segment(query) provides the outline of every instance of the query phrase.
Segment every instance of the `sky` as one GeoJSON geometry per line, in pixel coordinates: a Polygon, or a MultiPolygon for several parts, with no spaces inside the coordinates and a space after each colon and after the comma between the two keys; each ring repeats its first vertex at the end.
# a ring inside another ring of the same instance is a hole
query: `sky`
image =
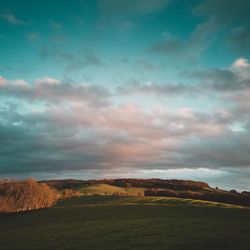
{"type": "Polygon", "coordinates": [[[212,186],[218,186],[225,189],[250,190],[250,1],[246,0],[72,0],[44,0],[0,0],[0,178],[23,178],[34,177],[40,179],[74,178],[81,179],[104,178],[173,178],[206,181],[212,186]]]}

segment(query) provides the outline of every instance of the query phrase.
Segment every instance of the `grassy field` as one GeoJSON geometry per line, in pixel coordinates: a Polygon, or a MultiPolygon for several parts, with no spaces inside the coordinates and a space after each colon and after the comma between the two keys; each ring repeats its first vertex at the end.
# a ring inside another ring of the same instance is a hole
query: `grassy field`
{"type": "Polygon", "coordinates": [[[72,206],[81,205],[79,206],[88,205],[159,205],[192,206],[200,206],[213,207],[234,208],[244,208],[241,206],[228,204],[216,202],[188,199],[181,198],[165,197],[137,197],[129,196],[131,197],[115,196],[78,196],[63,200],[58,201],[57,206],[72,206]]]}
{"type": "Polygon", "coordinates": [[[192,202],[181,199],[149,197],[127,197],[105,196],[84,196],[86,197],[75,198],[59,202],[57,206],[51,209],[45,209],[37,211],[16,214],[0,215],[0,250],[31,249],[127,249],[172,249],[198,250],[216,249],[220,250],[227,249],[241,250],[250,249],[250,209],[232,207],[228,208],[220,207],[216,204],[198,204],[194,207],[192,202]]]}
{"type": "Polygon", "coordinates": [[[80,192],[80,193],[100,195],[111,195],[115,194],[124,195],[128,195],[132,196],[133,195],[138,196],[136,195],[144,196],[144,188],[136,188],[132,187],[130,188],[126,188],[118,187],[106,184],[95,184],[97,185],[93,185],[86,187],[84,187],[77,190],[80,192]]]}

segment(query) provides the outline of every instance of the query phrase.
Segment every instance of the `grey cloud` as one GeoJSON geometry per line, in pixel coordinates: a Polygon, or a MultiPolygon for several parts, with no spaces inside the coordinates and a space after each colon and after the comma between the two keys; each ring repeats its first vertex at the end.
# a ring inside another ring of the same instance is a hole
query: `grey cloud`
{"type": "Polygon", "coordinates": [[[234,93],[249,89],[250,89],[250,81],[248,78],[244,79],[239,76],[236,71],[231,68],[213,68],[209,69],[204,69],[188,71],[181,72],[180,75],[185,80],[185,84],[180,83],[178,84],[150,82],[146,83],[142,83],[136,80],[132,80],[121,85],[116,89],[117,94],[126,95],[133,95],[137,94],[142,95],[148,95],[148,94],[165,97],[175,97],[179,95],[188,96],[192,96],[199,95],[203,93],[210,94],[210,95],[217,94],[234,93]]]}
{"type": "Polygon", "coordinates": [[[205,20],[196,26],[194,30],[188,38],[182,39],[175,35],[164,36],[160,41],[157,41],[149,46],[149,50],[152,52],[163,53],[169,56],[179,59],[180,55],[183,61],[185,59],[194,61],[198,59],[200,55],[216,41],[215,39],[219,32],[226,31],[229,41],[237,51],[249,51],[248,41],[248,37],[250,26],[250,19],[248,13],[250,6],[250,2],[247,0],[233,1],[235,0],[223,0],[219,1],[215,0],[205,0],[200,2],[193,10],[193,14],[205,18],[205,20]],[[228,35],[228,30],[231,33],[228,35]]]}
{"type": "MultiPolygon", "coordinates": [[[[38,79],[32,86],[21,80],[11,81],[0,78],[1,97],[0,108],[0,175],[2,176],[13,173],[24,173],[52,172],[72,170],[108,170],[117,168],[142,169],[199,168],[219,168],[223,167],[236,168],[247,168],[249,160],[248,153],[250,146],[247,139],[249,135],[249,115],[239,115],[239,109],[247,108],[249,98],[245,89],[237,94],[237,98],[228,95],[226,101],[231,100],[234,104],[224,110],[201,112],[186,108],[171,110],[162,107],[158,109],[145,109],[135,104],[114,104],[111,99],[120,93],[110,94],[107,90],[94,86],[62,83],[55,79],[49,78],[38,79]],[[238,131],[231,128],[237,122],[243,125],[242,131],[238,131]],[[42,101],[48,102],[40,109],[38,104],[42,101]],[[103,105],[102,101],[109,103],[109,105],[103,105]]],[[[130,94],[142,92],[147,96],[153,93],[177,96],[194,90],[186,85],[167,86],[153,83],[144,86],[136,82],[134,84],[118,91],[122,94],[130,94]]],[[[199,72],[193,75],[201,79],[210,78],[211,74],[218,80],[226,82],[235,75],[223,70],[216,72],[199,72]]]]}
{"type": "Polygon", "coordinates": [[[7,83],[0,85],[0,96],[6,97],[13,96],[11,97],[21,98],[24,100],[31,101],[29,100],[43,101],[47,103],[61,103],[69,101],[74,102],[80,102],[93,105],[102,106],[108,105],[109,101],[110,92],[104,88],[100,86],[87,84],[77,84],[61,82],[52,78],[45,78],[39,79],[32,85],[29,84],[20,80],[9,81],[2,78],[7,83]]]}
{"type": "MultiPolygon", "coordinates": [[[[94,164],[98,168],[99,164],[96,163],[100,161],[101,151],[98,154],[98,147],[95,148],[91,143],[87,143],[83,140],[81,143],[74,139],[73,135],[67,137],[67,131],[63,129],[63,136],[55,130],[50,130],[41,124],[35,126],[31,129],[27,127],[16,126],[0,127],[1,131],[1,144],[0,149],[1,153],[0,174],[15,172],[13,173],[24,173],[44,171],[52,171],[71,169],[91,168],[94,164]],[[84,149],[79,152],[79,148],[84,149]]],[[[56,129],[60,131],[59,127],[56,129]]]]}
{"type": "Polygon", "coordinates": [[[120,32],[128,32],[136,27],[140,24],[140,19],[147,15],[151,15],[162,11],[166,8],[170,2],[170,0],[146,0],[148,1],[140,0],[125,0],[127,1],[119,0],[98,0],[97,2],[99,11],[99,15],[98,26],[102,29],[109,29],[116,30],[120,32]]]}
{"type": "Polygon", "coordinates": [[[40,56],[44,59],[49,59],[58,61],[59,63],[63,63],[65,66],[65,70],[68,71],[78,71],[83,69],[86,67],[102,67],[106,66],[102,59],[97,56],[92,50],[88,49],[84,49],[74,52],[65,51],[65,50],[59,48],[53,47],[43,46],[40,52],[40,56]]]}
{"type": "Polygon", "coordinates": [[[213,36],[218,30],[216,24],[212,18],[210,18],[205,22],[197,25],[194,30],[187,39],[183,39],[179,37],[173,35],[169,33],[164,33],[161,40],[154,43],[149,46],[149,51],[161,54],[170,56],[177,59],[178,62],[180,57],[184,60],[189,61],[196,61],[205,49],[209,46],[213,36]]]}
{"type": "Polygon", "coordinates": [[[249,52],[249,39],[250,19],[248,14],[250,7],[250,2],[247,0],[241,0],[237,1],[231,0],[222,0],[218,1],[214,0],[204,0],[199,5],[195,7],[193,11],[195,15],[203,16],[209,19],[213,19],[218,31],[219,30],[226,30],[231,29],[227,35],[227,42],[231,43],[232,48],[238,52],[249,52]]]}
{"type": "Polygon", "coordinates": [[[179,94],[189,94],[192,90],[194,88],[185,85],[179,84],[180,85],[161,84],[150,82],[146,84],[143,84],[138,81],[134,80],[122,85],[118,87],[117,88],[116,90],[118,94],[127,95],[140,94],[144,95],[151,94],[161,96],[175,96],[179,94]]]}
{"type": "Polygon", "coordinates": [[[237,1],[231,0],[219,0],[221,1],[213,0],[204,0],[206,1],[201,1],[201,3],[195,7],[193,11],[196,15],[212,17],[216,20],[217,24],[223,26],[232,24],[233,22],[237,23],[238,22],[249,22],[250,20],[248,13],[249,11],[250,6],[250,2],[247,0],[241,0],[237,1]]]}
{"type": "Polygon", "coordinates": [[[208,168],[211,167],[217,168],[222,167],[229,167],[238,169],[240,167],[250,167],[249,160],[250,162],[250,157],[248,153],[250,149],[250,144],[248,139],[249,131],[248,132],[228,133],[223,136],[219,136],[218,138],[208,139],[204,141],[197,140],[191,141],[183,146],[183,152],[185,152],[185,160],[187,163],[196,165],[196,166],[208,168]]]}
{"type": "Polygon", "coordinates": [[[235,61],[232,68],[224,69],[217,68],[206,70],[198,70],[184,73],[184,77],[192,79],[198,80],[200,89],[202,92],[202,88],[206,93],[214,94],[218,94],[221,101],[228,104],[231,115],[230,119],[232,123],[235,122],[239,122],[241,124],[243,131],[244,129],[249,130],[245,127],[249,124],[250,115],[249,117],[250,107],[249,103],[250,95],[250,80],[248,72],[249,70],[249,65],[247,60],[241,58],[235,61]],[[245,63],[243,66],[237,65],[237,63],[245,63]]]}
{"type": "MultiPolygon", "coordinates": [[[[222,107],[222,112],[217,113],[218,117],[216,119],[218,123],[222,124],[226,123],[230,127],[238,123],[242,130],[247,130],[250,118],[249,114],[250,110],[249,100],[250,98],[250,79],[248,73],[247,75],[249,65],[246,59],[237,59],[232,67],[224,68],[219,68],[203,69],[183,72],[181,76],[185,79],[185,84],[175,84],[151,82],[147,83],[142,83],[136,80],[125,83],[116,89],[116,94],[128,96],[139,95],[145,97],[152,96],[155,98],[160,98],[163,100],[173,100],[176,98],[182,97],[182,99],[187,98],[189,101],[195,99],[204,98],[205,95],[208,100],[213,100],[215,104],[222,107]]],[[[174,119],[178,121],[178,117],[174,119]]]]}
{"type": "Polygon", "coordinates": [[[232,94],[227,96],[228,100],[232,102],[233,102],[234,105],[232,109],[233,109],[232,111],[236,119],[237,119],[241,122],[242,126],[244,123],[246,129],[249,129],[250,117],[250,105],[249,101],[250,97],[250,89],[246,89],[236,94],[232,93],[232,94]]]}
{"type": "Polygon", "coordinates": [[[0,148],[1,156],[0,167],[1,175],[14,172],[19,173],[32,172],[85,169],[109,169],[117,166],[135,168],[148,168],[153,165],[159,168],[165,168],[182,166],[178,155],[183,154],[178,149],[178,145],[185,138],[196,136],[200,138],[205,138],[222,133],[225,129],[225,125],[218,117],[186,110],[176,113],[170,111],[146,112],[138,106],[132,105],[98,107],[92,104],[88,106],[79,104],[75,106],[71,104],[71,100],[67,98],[68,106],[57,103],[38,112],[33,110],[35,99],[30,99],[27,108],[19,110],[22,94],[12,106],[7,102],[1,102],[0,123],[0,133],[1,143],[0,148]]]}
{"type": "Polygon", "coordinates": [[[242,79],[233,69],[225,68],[226,69],[220,68],[213,68],[211,69],[197,70],[182,72],[181,74],[182,76],[190,79],[194,79],[199,81],[199,88],[207,90],[210,90],[219,92],[223,93],[224,92],[228,92],[241,91],[250,88],[250,80],[248,79],[242,79]]]}
{"type": "Polygon", "coordinates": [[[180,53],[182,52],[184,47],[184,43],[180,39],[176,37],[171,36],[166,38],[165,38],[161,41],[155,43],[150,46],[149,50],[153,52],[160,52],[158,53],[164,52],[169,54],[176,53],[176,52],[180,53]]]}
{"type": "Polygon", "coordinates": [[[146,71],[151,71],[160,70],[161,67],[157,64],[148,60],[144,59],[139,59],[137,60],[136,60],[134,64],[140,68],[146,71]]]}

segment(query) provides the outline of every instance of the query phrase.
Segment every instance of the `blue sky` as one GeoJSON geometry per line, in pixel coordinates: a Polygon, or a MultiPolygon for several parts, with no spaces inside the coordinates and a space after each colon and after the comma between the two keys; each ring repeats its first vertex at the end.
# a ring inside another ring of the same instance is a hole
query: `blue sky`
{"type": "Polygon", "coordinates": [[[203,14],[196,10],[203,2],[195,1],[156,1],[156,3],[149,1],[149,7],[143,11],[144,1],[117,1],[98,1],[74,1],[74,5],[68,1],[45,1],[38,3],[26,0],[21,3],[17,1],[3,1],[1,8],[1,45],[2,71],[8,78],[23,77],[28,80],[34,80],[38,77],[47,74],[59,79],[70,78],[79,81],[91,78],[95,81],[104,81],[107,85],[115,75],[121,74],[123,79],[125,74],[131,77],[141,77],[164,81],[175,79],[180,69],[186,69],[196,67],[227,67],[236,58],[242,56],[242,51],[232,50],[228,35],[231,30],[241,27],[244,20],[240,20],[235,12],[235,19],[221,27],[219,18],[210,21],[210,12],[203,14]],[[142,67],[139,60],[152,65],[164,68],[151,73],[146,71],[135,74],[135,66],[129,68],[117,63],[123,59],[137,63],[136,68],[142,67]],[[70,60],[67,56],[75,56],[75,64],[80,64],[85,60],[81,59],[88,54],[92,54],[99,62],[86,62],[85,67],[76,66],[71,71],[66,68],[70,60]],[[186,60],[180,60],[177,55],[184,55],[186,60]],[[204,30],[199,33],[200,25],[204,25],[204,30]],[[97,69],[99,73],[97,77],[95,73],[97,69]],[[168,45],[163,46],[164,42],[168,45]]]}
{"type": "Polygon", "coordinates": [[[235,1],[231,0],[133,0],[60,1],[2,0],[0,7],[0,138],[0,177],[20,177],[35,176],[40,179],[73,176],[79,176],[79,178],[124,176],[178,178],[204,180],[216,185],[220,184],[227,188],[250,189],[246,181],[250,174],[250,145],[246,139],[249,135],[250,120],[248,98],[250,94],[250,20],[249,16],[250,4],[248,0],[235,1]]]}

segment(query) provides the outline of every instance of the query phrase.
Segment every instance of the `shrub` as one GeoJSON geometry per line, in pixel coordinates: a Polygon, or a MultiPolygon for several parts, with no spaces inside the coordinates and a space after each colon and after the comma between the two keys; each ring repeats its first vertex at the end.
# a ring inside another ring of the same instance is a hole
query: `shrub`
{"type": "Polygon", "coordinates": [[[22,181],[0,181],[0,212],[14,212],[25,211],[43,208],[49,207],[53,206],[56,201],[59,197],[59,196],[56,190],[43,183],[39,183],[33,179],[22,181]]]}

